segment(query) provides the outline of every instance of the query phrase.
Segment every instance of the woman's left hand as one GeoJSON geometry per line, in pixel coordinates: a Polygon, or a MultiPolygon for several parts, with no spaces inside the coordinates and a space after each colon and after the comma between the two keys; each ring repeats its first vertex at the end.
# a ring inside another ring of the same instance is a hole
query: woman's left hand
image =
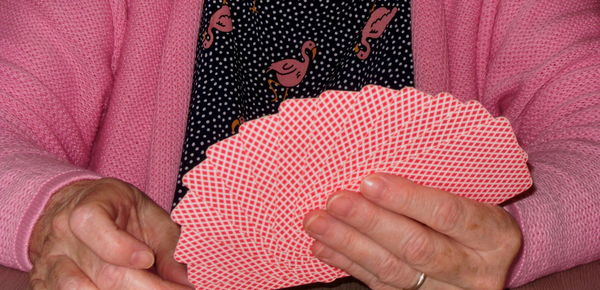
{"type": "Polygon", "coordinates": [[[439,190],[418,185],[398,176],[383,174],[373,174],[363,180],[359,193],[343,191],[335,194],[329,199],[326,210],[313,211],[307,215],[304,222],[307,232],[316,240],[312,249],[314,255],[326,263],[342,269],[374,289],[410,289],[414,287],[421,273],[425,273],[427,278],[420,289],[502,289],[509,269],[521,246],[521,235],[519,227],[511,216],[500,207],[477,202],[439,190]]]}

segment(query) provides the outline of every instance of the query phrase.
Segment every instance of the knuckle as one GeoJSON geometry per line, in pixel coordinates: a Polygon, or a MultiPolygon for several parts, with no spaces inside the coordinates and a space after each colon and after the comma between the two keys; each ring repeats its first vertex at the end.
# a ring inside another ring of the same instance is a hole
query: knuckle
{"type": "Polygon", "coordinates": [[[342,269],[352,271],[356,269],[360,266],[359,265],[352,261],[348,259],[342,259],[342,261],[337,261],[336,265],[333,265],[342,269]]]}
{"type": "Polygon", "coordinates": [[[406,213],[412,211],[415,207],[419,207],[422,201],[421,188],[415,183],[409,180],[402,180],[397,183],[394,190],[390,190],[389,194],[394,195],[388,199],[392,200],[394,210],[398,213],[406,213]]]}
{"type": "Polygon", "coordinates": [[[377,279],[385,284],[391,284],[395,283],[398,279],[399,273],[401,273],[402,268],[401,264],[397,258],[391,254],[389,254],[381,261],[379,270],[376,274],[377,279]]]}
{"type": "Polygon", "coordinates": [[[63,236],[69,232],[69,218],[67,213],[65,212],[61,212],[58,214],[52,219],[51,224],[51,229],[55,234],[59,236],[63,236]]]}
{"type": "Polygon", "coordinates": [[[459,202],[453,199],[453,200],[448,202],[442,203],[436,206],[432,212],[434,224],[435,228],[442,232],[449,232],[453,230],[459,222],[461,215],[463,211],[459,202]]]}
{"type": "Polygon", "coordinates": [[[404,246],[404,255],[406,259],[409,264],[417,265],[421,266],[429,264],[432,261],[434,252],[433,245],[430,240],[429,237],[425,231],[414,231],[409,237],[406,242],[404,246]]]}
{"type": "Polygon", "coordinates": [[[313,254],[317,257],[323,259],[329,259],[333,258],[335,252],[328,247],[320,243],[318,244],[313,245],[313,254]]]}
{"type": "Polygon", "coordinates": [[[341,235],[339,241],[339,246],[343,247],[347,247],[349,245],[356,245],[356,236],[350,231],[344,231],[341,235]]]}
{"type": "Polygon", "coordinates": [[[99,208],[92,204],[82,204],[84,205],[79,205],[74,208],[69,218],[68,222],[72,229],[76,231],[85,228],[94,218],[98,213],[99,208]]]}
{"type": "Polygon", "coordinates": [[[375,213],[375,212],[368,213],[364,212],[366,213],[359,215],[361,216],[359,219],[360,223],[359,228],[360,226],[361,230],[371,231],[375,230],[379,228],[380,217],[381,215],[375,213]]]}
{"type": "Polygon", "coordinates": [[[395,184],[398,186],[393,190],[388,190],[387,194],[394,195],[388,199],[394,200],[394,207],[396,211],[401,212],[406,212],[413,206],[415,198],[418,194],[417,190],[412,182],[408,180],[402,180],[395,184]]]}

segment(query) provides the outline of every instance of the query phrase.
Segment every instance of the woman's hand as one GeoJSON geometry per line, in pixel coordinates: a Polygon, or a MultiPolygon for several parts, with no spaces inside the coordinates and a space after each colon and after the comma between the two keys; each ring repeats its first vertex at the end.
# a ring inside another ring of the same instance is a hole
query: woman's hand
{"type": "Polygon", "coordinates": [[[521,246],[521,235],[519,227],[509,214],[499,207],[468,200],[443,191],[418,185],[400,177],[383,174],[374,174],[364,179],[360,187],[362,194],[351,192],[338,192],[330,198],[325,211],[313,211],[305,217],[305,226],[308,233],[317,240],[312,249],[314,255],[323,261],[344,270],[351,275],[361,280],[374,289],[409,289],[415,286],[421,271],[428,276],[420,290],[439,289],[502,289],[510,266],[521,246]]]}
{"type": "Polygon", "coordinates": [[[189,289],[183,284],[190,285],[187,281],[185,267],[173,260],[173,253],[179,234],[179,230],[166,213],[136,188],[126,183],[113,179],[102,179],[94,181],[81,181],[68,186],[53,195],[42,216],[35,226],[30,242],[30,256],[33,266],[30,282],[34,290],[41,289],[189,289]]]}

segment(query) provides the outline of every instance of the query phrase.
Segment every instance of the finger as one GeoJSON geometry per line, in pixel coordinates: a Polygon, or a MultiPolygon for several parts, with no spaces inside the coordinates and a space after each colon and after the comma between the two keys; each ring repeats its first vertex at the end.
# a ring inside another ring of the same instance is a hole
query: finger
{"type": "Polygon", "coordinates": [[[189,287],[168,281],[163,279],[157,275],[147,270],[129,268],[108,263],[99,257],[90,249],[86,247],[80,247],[74,260],[85,274],[89,277],[98,288],[103,289],[142,289],[155,290],[162,289],[190,289],[189,287]]]}
{"type": "Polygon", "coordinates": [[[350,275],[365,283],[370,289],[381,290],[392,290],[397,289],[378,280],[377,277],[359,265],[343,255],[327,246],[317,241],[315,241],[311,249],[314,255],[322,261],[330,265],[343,270],[350,275]]]}
{"type": "Polygon", "coordinates": [[[49,289],[62,289],[69,290],[73,289],[94,290],[98,289],[82,270],[68,257],[63,255],[48,258],[48,263],[52,265],[46,280],[49,289]]]}
{"type": "Polygon", "coordinates": [[[168,214],[149,199],[146,199],[140,203],[140,220],[143,231],[147,233],[146,238],[146,242],[156,254],[156,266],[159,276],[167,280],[186,285],[193,286],[188,280],[186,266],[175,261],[174,257],[174,253],[180,233],[179,227],[171,220],[168,214]]]}
{"type": "Polygon", "coordinates": [[[343,255],[366,270],[374,275],[380,282],[397,287],[404,288],[410,287],[411,279],[416,276],[417,272],[411,268],[387,250],[357,231],[332,217],[324,211],[315,211],[308,214],[305,219],[305,227],[308,233],[318,241],[343,255]]]}
{"type": "MultiPolygon", "coordinates": [[[[461,245],[409,218],[389,211],[370,202],[357,193],[345,191],[333,195],[329,200],[327,206],[327,212],[377,243],[396,257],[413,268],[438,279],[457,285],[468,285],[469,281],[464,278],[473,276],[473,266],[482,264],[480,257],[473,251],[461,245]]],[[[379,263],[386,263],[385,258],[379,263]]]]}
{"type": "Polygon", "coordinates": [[[158,276],[146,270],[132,269],[110,264],[106,264],[102,271],[98,273],[97,281],[102,289],[113,289],[134,290],[138,289],[157,290],[173,289],[174,290],[187,290],[191,289],[190,287],[173,282],[165,280],[158,276]],[[116,276],[118,280],[108,280],[116,276]]]}
{"type": "MultiPolygon", "coordinates": [[[[385,284],[380,281],[371,273],[338,252],[317,241],[313,245],[311,249],[314,255],[322,261],[328,264],[341,269],[369,286],[370,289],[381,290],[387,290],[398,289],[398,288],[385,284]]],[[[447,290],[458,290],[462,288],[428,277],[419,289],[424,290],[442,289],[447,290]]],[[[415,284],[416,285],[420,275],[418,272],[417,275],[412,278],[412,286],[407,289],[412,289],[415,284]]]]}
{"type": "Polygon", "coordinates": [[[95,253],[104,260],[112,264],[141,269],[146,269],[152,266],[154,262],[154,255],[149,247],[122,228],[131,227],[137,225],[137,218],[134,203],[127,198],[126,190],[119,186],[109,185],[101,190],[101,194],[88,195],[73,211],[69,219],[69,224],[74,235],[86,245],[95,253]],[[114,221],[120,221],[120,226],[114,221]]]}
{"type": "Polygon", "coordinates": [[[435,230],[442,233],[467,246],[483,250],[489,250],[497,248],[497,240],[503,240],[505,236],[520,236],[519,229],[507,213],[500,208],[466,199],[444,191],[416,184],[402,177],[386,174],[373,174],[364,179],[361,185],[361,191],[365,197],[374,203],[393,212],[406,216],[425,224],[435,230]]]}

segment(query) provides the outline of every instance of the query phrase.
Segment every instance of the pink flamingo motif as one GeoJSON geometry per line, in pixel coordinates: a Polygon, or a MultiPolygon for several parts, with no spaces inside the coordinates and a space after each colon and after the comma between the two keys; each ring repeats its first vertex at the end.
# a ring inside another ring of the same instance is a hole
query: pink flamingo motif
{"type": "Polygon", "coordinates": [[[253,5],[254,6],[250,7],[250,11],[254,13],[257,13],[258,12],[257,8],[256,3],[257,0],[253,0],[253,5]]]}
{"type": "Polygon", "coordinates": [[[372,12],[370,17],[362,30],[361,44],[364,46],[365,50],[361,50],[359,44],[355,44],[354,51],[359,59],[364,60],[368,57],[371,51],[371,45],[367,40],[368,38],[375,39],[380,37],[383,33],[387,26],[393,18],[397,12],[397,8],[387,9],[389,8],[381,7],[374,10],[372,8],[371,12],[372,12]]]}
{"type": "Polygon", "coordinates": [[[236,119],[232,121],[231,126],[231,134],[234,135],[238,132],[239,127],[245,122],[245,118],[242,116],[241,116],[236,119]]]}
{"type": "Polygon", "coordinates": [[[218,30],[222,32],[228,32],[232,31],[233,27],[231,17],[230,9],[227,5],[227,0],[223,0],[223,6],[216,11],[212,14],[209,21],[209,25],[207,29],[203,34],[203,48],[207,49],[213,44],[214,40],[214,36],[213,31],[214,29],[218,30]]]}
{"type": "Polygon", "coordinates": [[[285,87],[285,91],[282,100],[287,99],[289,88],[296,86],[302,81],[306,74],[309,64],[309,60],[314,60],[316,56],[317,50],[316,44],[313,41],[309,40],[304,42],[301,48],[301,54],[304,60],[300,61],[295,59],[285,59],[274,63],[270,65],[266,72],[273,70],[276,72],[277,81],[268,78],[268,83],[269,87],[273,92],[275,96],[273,100],[275,103],[279,98],[277,91],[272,85],[275,84],[285,87]],[[311,55],[310,59],[306,51],[310,51],[311,55]]]}

